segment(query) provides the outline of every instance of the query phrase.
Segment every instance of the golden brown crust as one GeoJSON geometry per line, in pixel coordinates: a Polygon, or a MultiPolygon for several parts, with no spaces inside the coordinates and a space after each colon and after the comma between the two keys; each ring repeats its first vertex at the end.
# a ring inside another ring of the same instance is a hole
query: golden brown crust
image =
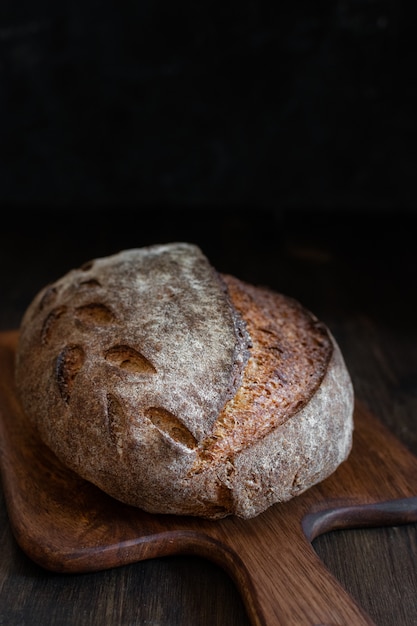
{"type": "Polygon", "coordinates": [[[128,251],[103,259],[97,259],[78,270],[73,270],[37,295],[22,320],[16,367],[16,381],[20,399],[29,418],[37,425],[40,436],[64,463],[114,497],[150,512],[194,515],[215,519],[234,514],[244,518],[255,516],[274,503],[291,498],[331,474],[350,452],[353,426],[353,388],[340,351],[329,330],[297,301],[267,288],[250,285],[230,275],[218,275],[197,247],[180,243],[128,251]]]}
{"type": "Polygon", "coordinates": [[[246,367],[241,385],[233,399],[228,402],[216,421],[212,434],[201,444],[204,449],[198,462],[205,458],[235,456],[238,452],[262,438],[289,419],[309,401],[317,390],[325,375],[333,352],[333,344],[325,326],[293,299],[266,288],[255,287],[229,275],[223,275],[232,303],[245,321],[252,343],[249,362],[246,367]]]}

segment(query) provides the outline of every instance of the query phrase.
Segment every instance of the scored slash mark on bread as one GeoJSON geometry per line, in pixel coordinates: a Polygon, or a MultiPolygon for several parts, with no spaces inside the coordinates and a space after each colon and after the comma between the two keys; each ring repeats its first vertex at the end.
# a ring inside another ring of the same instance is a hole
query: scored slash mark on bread
{"type": "MultiPolygon", "coordinates": [[[[52,334],[54,325],[59,319],[67,310],[67,306],[61,306],[52,310],[47,316],[44,321],[42,325],[41,332],[40,341],[42,345],[46,345],[48,343],[49,339],[52,334]]],[[[40,308],[41,311],[43,308],[44,302],[42,302],[40,308]]]]}
{"type": "Polygon", "coordinates": [[[85,359],[84,349],[78,345],[67,345],[60,353],[57,358],[56,363],[55,372],[57,384],[61,396],[68,405],[70,401],[71,394],[75,379],[81,369],[85,359]]]}
{"type": "Polygon", "coordinates": [[[110,437],[116,449],[117,453],[121,456],[123,453],[123,444],[125,437],[126,429],[129,429],[129,425],[126,418],[126,413],[119,400],[113,394],[107,393],[107,408],[108,428],[110,437]]]}
{"type": "Polygon", "coordinates": [[[150,407],[143,412],[161,433],[167,434],[170,438],[188,448],[193,449],[198,445],[198,442],[185,425],[171,412],[161,407],[150,407]]]}
{"type": "Polygon", "coordinates": [[[74,312],[75,316],[75,320],[82,324],[94,326],[111,324],[116,322],[116,318],[110,308],[100,302],[92,302],[76,308],[74,312]]]}
{"type": "Polygon", "coordinates": [[[148,359],[137,350],[127,345],[117,345],[112,347],[105,353],[104,357],[109,363],[129,372],[139,374],[149,374],[156,373],[156,369],[148,359]]]}

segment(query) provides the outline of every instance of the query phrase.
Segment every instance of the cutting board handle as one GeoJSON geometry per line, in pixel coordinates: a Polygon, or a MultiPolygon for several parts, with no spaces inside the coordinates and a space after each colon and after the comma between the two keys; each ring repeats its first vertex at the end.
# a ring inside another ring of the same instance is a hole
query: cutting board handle
{"type": "MultiPolygon", "coordinates": [[[[376,626],[370,618],[344,589],[319,558],[307,536],[284,519],[278,529],[275,518],[266,513],[257,522],[256,536],[250,537],[250,528],[236,520],[230,520],[230,529],[223,525],[226,531],[224,544],[219,534],[217,542],[210,535],[204,543],[200,534],[195,551],[185,548],[185,552],[198,554],[218,563],[231,575],[245,604],[250,621],[255,626],[376,626]]],[[[182,540],[176,538],[177,548],[182,540]]],[[[333,519],[337,519],[337,512],[333,512],[333,519]]]]}

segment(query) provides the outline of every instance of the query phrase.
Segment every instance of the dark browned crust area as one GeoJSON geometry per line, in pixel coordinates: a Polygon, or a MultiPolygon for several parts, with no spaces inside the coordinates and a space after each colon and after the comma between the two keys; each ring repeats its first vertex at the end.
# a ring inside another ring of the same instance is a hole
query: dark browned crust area
{"type": "Polygon", "coordinates": [[[245,370],[242,383],[234,398],[227,403],[215,424],[212,434],[202,444],[202,451],[194,469],[200,471],[205,462],[234,457],[239,452],[258,441],[289,419],[309,402],[323,381],[333,352],[333,345],[326,327],[297,301],[287,296],[274,292],[268,288],[250,285],[230,275],[224,275],[223,279],[227,285],[232,303],[245,321],[252,342],[251,355],[245,370]]]}

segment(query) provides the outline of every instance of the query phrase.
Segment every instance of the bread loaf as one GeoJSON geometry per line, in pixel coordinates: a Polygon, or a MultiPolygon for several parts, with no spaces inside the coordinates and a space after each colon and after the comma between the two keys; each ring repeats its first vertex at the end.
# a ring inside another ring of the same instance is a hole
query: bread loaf
{"type": "Polygon", "coordinates": [[[338,345],[327,327],[293,298],[216,271],[199,247],[190,243],[177,242],[121,251],[111,256],[95,259],[68,273],[38,293],[22,317],[16,358],[15,377],[19,401],[41,438],[63,464],[116,499],[152,513],[188,515],[217,519],[232,515],[250,519],[276,503],[286,501],[328,477],[348,457],[352,444],[354,395],[351,380],[338,345]]]}

